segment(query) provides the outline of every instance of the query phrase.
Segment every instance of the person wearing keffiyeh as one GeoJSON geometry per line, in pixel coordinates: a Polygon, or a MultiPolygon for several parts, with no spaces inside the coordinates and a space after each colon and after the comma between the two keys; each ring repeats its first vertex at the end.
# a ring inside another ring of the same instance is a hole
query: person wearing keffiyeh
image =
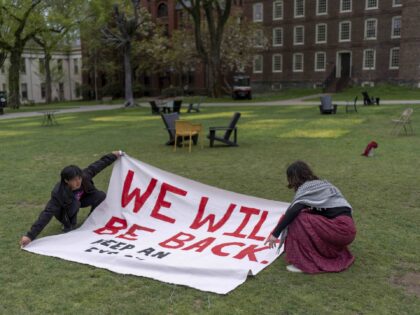
{"type": "Polygon", "coordinates": [[[289,166],[287,170],[288,188],[294,189],[296,193],[288,209],[266,241],[270,248],[274,248],[280,236],[280,246],[285,245],[286,260],[291,264],[286,267],[291,272],[319,273],[324,272],[339,272],[348,268],[354,262],[354,256],[349,252],[348,245],[355,239],[356,231],[352,216],[352,207],[343,196],[339,189],[327,181],[319,179],[304,161],[296,161],[289,166]]]}

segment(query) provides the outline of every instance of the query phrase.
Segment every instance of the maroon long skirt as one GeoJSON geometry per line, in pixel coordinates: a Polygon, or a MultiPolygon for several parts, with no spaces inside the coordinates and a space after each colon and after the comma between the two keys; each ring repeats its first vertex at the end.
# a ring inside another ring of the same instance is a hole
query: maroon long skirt
{"type": "Polygon", "coordinates": [[[343,215],[330,219],[318,214],[314,214],[304,210],[298,215],[288,227],[288,234],[285,243],[286,260],[306,273],[339,272],[348,268],[354,261],[354,257],[350,252],[347,246],[354,240],[356,233],[355,225],[351,217],[343,215]]]}

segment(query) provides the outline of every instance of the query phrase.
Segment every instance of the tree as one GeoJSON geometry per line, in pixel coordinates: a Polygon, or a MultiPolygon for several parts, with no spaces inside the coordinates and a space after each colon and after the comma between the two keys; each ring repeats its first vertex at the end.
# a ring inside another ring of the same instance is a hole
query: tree
{"type": "Polygon", "coordinates": [[[140,0],[131,0],[129,4],[124,1],[114,4],[112,14],[113,18],[112,22],[102,29],[102,33],[104,37],[105,42],[117,48],[122,48],[124,63],[125,87],[125,107],[129,107],[134,105],[133,92],[133,83],[132,74],[133,70],[131,62],[132,48],[133,41],[139,36],[144,36],[150,33],[152,29],[152,25],[150,16],[146,9],[140,7],[140,0]],[[129,7],[131,3],[131,11],[129,7]]]}
{"type": "Polygon", "coordinates": [[[14,1],[4,1],[0,2],[0,49],[7,51],[10,55],[9,80],[9,105],[14,108],[19,108],[20,104],[19,85],[19,78],[21,66],[21,57],[26,44],[29,40],[34,38],[35,35],[43,31],[42,6],[42,0],[23,0],[18,2],[14,1]]]}
{"type": "Polygon", "coordinates": [[[210,94],[214,97],[219,97],[221,94],[222,69],[221,62],[221,48],[225,27],[231,12],[232,4],[232,0],[177,0],[191,16],[193,20],[193,25],[195,37],[195,43],[197,52],[202,60],[209,67],[209,76],[210,94]],[[204,42],[206,34],[203,25],[203,12],[204,14],[205,28],[207,29],[208,43],[208,48],[204,42]]]}

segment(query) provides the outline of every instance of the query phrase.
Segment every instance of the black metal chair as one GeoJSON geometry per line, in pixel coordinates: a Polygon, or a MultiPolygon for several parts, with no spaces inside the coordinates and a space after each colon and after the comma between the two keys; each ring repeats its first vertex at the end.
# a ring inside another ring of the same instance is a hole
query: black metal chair
{"type": "Polygon", "coordinates": [[[356,96],[353,101],[354,102],[350,101],[347,101],[346,104],[346,113],[348,113],[350,111],[355,110],[353,111],[357,112],[357,104],[358,96],[356,96]]]}
{"type": "Polygon", "coordinates": [[[151,101],[149,102],[151,107],[152,113],[153,114],[160,114],[160,112],[159,108],[156,103],[155,101],[151,101]]]}
{"type": "Polygon", "coordinates": [[[322,114],[336,114],[337,106],[337,105],[332,103],[332,99],[330,95],[320,96],[321,105],[319,107],[321,115],[322,114]]]}
{"type": "Polygon", "coordinates": [[[237,141],[237,129],[236,125],[241,115],[241,113],[237,112],[235,112],[228,126],[226,127],[210,127],[209,130],[210,134],[206,137],[210,140],[210,147],[213,147],[214,143],[214,141],[219,141],[229,146],[238,146],[237,141]],[[223,137],[219,137],[216,135],[216,131],[221,131],[219,130],[225,131],[223,137]],[[233,141],[230,139],[232,134],[233,132],[233,141]]]}

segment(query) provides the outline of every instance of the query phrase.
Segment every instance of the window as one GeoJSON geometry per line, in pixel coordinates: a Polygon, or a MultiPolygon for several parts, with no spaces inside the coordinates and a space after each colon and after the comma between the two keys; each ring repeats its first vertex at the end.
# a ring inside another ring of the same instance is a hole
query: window
{"type": "Polygon", "coordinates": [[[365,22],[365,39],[376,39],[377,37],[377,19],[367,19],[365,22]]]}
{"type": "Polygon", "coordinates": [[[261,3],[255,3],[253,6],[253,20],[254,22],[258,22],[263,21],[263,4],[261,3]]]}
{"type": "Polygon", "coordinates": [[[22,83],[21,86],[21,98],[25,100],[29,99],[28,98],[28,96],[27,83],[22,83]]]}
{"type": "Polygon", "coordinates": [[[321,71],[325,71],[326,69],[326,53],[324,52],[316,52],[315,55],[315,71],[319,72],[321,71]]]}
{"type": "Polygon", "coordinates": [[[63,72],[63,60],[61,59],[57,59],[57,69],[59,72],[63,72]]]}
{"type": "Polygon", "coordinates": [[[366,0],[366,7],[367,11],[369,9],[377,9],[378,7],[378,1],[380,0],[366,0]]]}
{"type": "Polygon", "coordinates": [[[283,0],[278,0],[273,2],[273,20],[278,20],[283,18],[283,0]]]}
{"type": "Polygon", "coordinates": [[[344,42],[351,41],[351,22],[349,21],[344,21],[339,23],[339,40],[340,42],[344,42]]]}
{"type": "Polygon", "coordinates": [[[316,38],[315,42],[318,43],[326,43],[327,41],[327,24],[317,24],[316,27],[316,38]]]}
{"type": "Polygon", "coordinates": [[[282,55],[280,54],[273,54],[272,59],[272,69],[273,73],[283,72],[282,71],[282,55]]]}
{"type": "Polygon", "coordinates": [[[304,17],[305,9],[305,1],[303,0],[294,0],[294,16],[295,18],[300,17],[304,17]]]}
{"type": "Polygon", "coordinates": [[[398,69],[399,67],[400,48],[396,47],[397,48],[392,48],[390,51],[390,64],[389,68],[392,69],[398,69]]]}
{"type": "Polygon", "coordinates": [[[45,72],[45,60],[44,58],[40,58],[39,61],[39,72],[40,74],[44,74],[45,72]]]}
{"type": "Polygon", "coordinates": [[[392,18],[392,29],[391,38],[400,38],[401,36],[401,17],[399,16],[397,16],[392,18]]]}
{"type": "Polygon", "coordinates": [[[402,4],[401,0],[393,0],[393,7],[398,7],[402,6],[402,4]]]}
{"type": "Polygon", "coordinates": [[[374,70],[375,68],[375,58],[376,53],[374,49],[366,49],[364,50],[363,61],[363,70],[374,70]]]}
{"type": "Polygon", "coordinates": [[[79,59],[75,58],[73,59],[74,73],[74,74],[78,74],[79,72],[79,65],[78,60],[79,59]]]}
{"type": "Polygon", "coordinates": [[[263,47],[264,45],[264,35],[263,30],[259,29],[258,28],[255,32],[254,37],[255,35],[254,42],[254,46],[257,47],[263,47]]]}
{"type": "Polygon", "coordinates": [[[294,29],[294,45],[303,45],[304,43],[304,26],[295,26],[294,29]]]}
{"type": "Polygon", "coordinates": [[[26,74],[26,58],[21,58],[20,72],[23,74],[26,74]]]}
{"type": "Polygon", "coordinates": [[[81,94],[81,86],[79,82],[76,82],[75,85],[75,94],[76,98],[80,98],[81,94]]]}
{"type": "Polygon", "coordinates": [[[263,71],[263,56],[261,55],[256,55],[255,57],[254,55],[253,66],[253,73],[262,73],[263,71]]]}
{"type": "Polygon", "coordinates": [[[328,8],[327,0],[317,0],[317,4],[316,13],[318,15],[323,15],[327,14],[328,8]]]}
{"type": "Polygon", "coordinates": [[[303,57],[304,57],[302,53],[296,53],[294,54],[293,55],[293,72],[303,72],[304,66],[304,62],[303,57]]]}
{"type": "Polygon", "coordinates": [[[45,83],[41,83],[41,98],[44,99],[46,98],[46,85],[45,83]]]}
{"type": "Polygon", "coordinates": [[[341,0],[340,3],[340,12],[351,12],[352,10],[352,0],[341,0]]]}
{"type": "Polygon", "coordinates": [[[157,12],[157,17],[167,17],[168,15],[168,8],[166,4],[164,3],[160,3],[162,4],[159,4],[157,12]]]}
{"type": "Polygon", "coordinates": [[[274,28],[273,31],[273,47],[280,46],[284,45],[283,44],[283,28],[274,28]]]}

